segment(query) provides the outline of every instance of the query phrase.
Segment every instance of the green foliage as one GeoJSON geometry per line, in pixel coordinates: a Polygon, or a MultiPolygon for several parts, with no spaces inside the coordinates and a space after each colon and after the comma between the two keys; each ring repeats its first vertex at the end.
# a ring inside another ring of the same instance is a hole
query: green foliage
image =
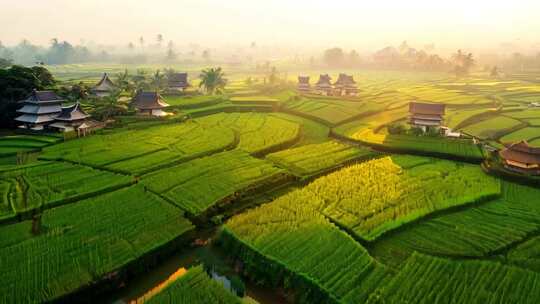
{"type": "Polygon", "coordinates": [[[211,68],[202,70],[200,76],[201,80],[199,86],[204,89],[205,92],[210,95],[219,94],[223,93],[226,84],[225,75],[221,67],[216,68],[211,68]]]}
{"type": "Polygon", "coordinates": [[[322,171],[336,167],[346,162],[354,160],[358,160],[374,156],[377,154],[361,147],[351,146],[334,141],[329,141],[324,143],[307,145],[292,149],[285,150],[268,155],[267,158],[278,165],[287,169],[299,176],[305,176],[315,174],[322,171]]]}
{"type": "Polygon", "coordinates": [[[126,185],[132,182],[132,178],[83,166],[65,163],[43,162],[38,162],[30,166],[11,169],[0,171],[0,178],[3,185],[1,194],[2,198],[0,206],[11,206],[13,213],[20,213],[41,207],[49,208],[48,207],[64,203],[67,199],[72,200],[94,193],[99,193],[122,185],[126,185]]]}
{"type": "Polygon", "coordinates": [[[15,65],[5,69],[0,69],[0,127],[4,128],[13,127],[15,126],[14,118],[18,115],[15,111],[21,106],[15,102],[25,99],[34,89],[41,90],[51,87],[55,84],[54,78],[48,70],[43,67],[36,66],[31,68],[15,65]]]}
{"type": "Polygon", "coordinates": [[[259,278],[265,278],[270,285],[284,284],[286,288],[294,288],[301,292],[299,299],[312,295],[310,299],[299,300],[300,303],[334,303],[338,301],[346,303],[364,303],[369,294],[387,274],[383,266],[378,264],[371,258],[366,250],[348,235],[339,229],[309,204],[300,203],[305,199],[302,193],[297,191],[255,209],[234,217],[228,221],[220,236],[225,248],[231,255],[241,259],[247,272],[259,278]]]}
{"type": "Polygon", "coordinates": [[[197,215],[228,197],[232,196],[245,190],[275,179],[282,171],[274,167],[270,163],[251,157],[243,151],[233,151],[218,154],[208,157],[198,159],[149,174],[142,180],[143,184],[153,191],[167,198],[185,210],[197,215]]]}
{"type": "Polygon", "coordinates": [[[31,235],[31,221],[5,226],[0,229],[0,263],[3,274],[0,278],[0,303],[15,303],[19,302],[32,303],[47,302],[72,292],[106,277],[114,277],[116,272],[145,254],[177,238],[185,232],[193,228],[190,222],[184,218],[179,210],[139,187],[135,186],[47,211],[42,215],[42,233],[36,236],[31,235]]]}
{"type": "Polygon", "coordinates": [[[518,268],[505,266],[496,262],[480,261],[456,261],[431,257],[418,254],[414,254],[400,271],[386,284],[382,286],[373,299],[378,298],[374,303],[435,303],[439,302],[456,303],[536,303],[540,297],[540,274],[518,268]]]}
{"type": "Polygon", "coordinates": [[[210,278],[201,265],[192,268],[178,279],[170,284],[163,290],[145,302],[149,304],[169,303],[202,304],[212,303],[221,304],[238,304],[242,303],[240,299],[227,290],[218,282],[210,278]]]}

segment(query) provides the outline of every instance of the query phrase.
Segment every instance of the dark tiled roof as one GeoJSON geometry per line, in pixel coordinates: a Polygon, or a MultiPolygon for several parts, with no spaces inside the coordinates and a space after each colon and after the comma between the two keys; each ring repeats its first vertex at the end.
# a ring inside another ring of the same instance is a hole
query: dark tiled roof
{"type": "Polygon", "coordinates": [[[33,90],[33,91],[30,95],[26,100],[21,101],[21,103],[41,103],[58,102],[62,102],[63,98],[59,97],[55,92],[51,91],[41,91],[33,90]]]}
{"type": "Polygon", "coordinates": [[[444,115],[445,113],[445,105],[443,104],[434,104],[424,103],[414,102],[410,102],[409,105],[409,112],[415,114],[439,115],[444,115]]]}
{"type": "Polygon", "coordinates": [[[352,75],[348,75],[343,73],[340,73],[337,80],[334,85],[341,86],[351,86],[356,84],[352,75]]]}
{"type": "Polygon", "coordinates": [[[188,74],[186,73],[174,73],[169,76],[168,81],[169,87],[185,87],[189,86],[188,79],[188,74]]]}
{"type": "Polygon", "coordinates": [[[156,92],[140,92],[132,99],[131,105],[138,109],[142,110],[159,109],[164,108],[170,106],[162,100],[160,95],[156,92]]]}
{"type": "Polygon", "coordinates": [[[308,76],[298,76],[298,82],[301,84],[305,84],[309,85],[310,77],[308,76]]]}
{"type": "Polygon", "coordinates": [[[525,140],[520,142],[508,145],[506,148],[499,152],[502,158],[509,160],[527,164],[540,164],[540,148],[530,146],[525,140]]]}
{"type": "Polygon", "coordinates": [[[315,84],[318,86],[324,86],[328,85],[331,86],[331,77],[327,74],[321,75],[323,74],[321,74],[317,83],[315,84]]]}
{"type": "Polygon", "coordinates": [[[65,107],[62,108],[62,111],[56,119],[56,120],[65,121],[73,121],[85,119],[90,116],[89,115],[85,113],[78,102],[77,103],[71,106],[65,107]]]}

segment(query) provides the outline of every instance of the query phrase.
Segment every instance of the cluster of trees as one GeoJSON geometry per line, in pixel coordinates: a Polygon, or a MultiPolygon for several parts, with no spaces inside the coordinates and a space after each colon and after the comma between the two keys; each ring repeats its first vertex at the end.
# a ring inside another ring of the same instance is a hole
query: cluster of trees
{"type": "Polygon", "coordinates": [[[361,64],[360,56],[356,50],[352,50],[346,53],[343,49],[335,47],[337,48],[333,48],[325,50],[323,56],[323,60],[325,64],[331,67],[355,67],[361,64]]]}
{"type": "Polygon", "coordinates": [[[387,68],[407,69],[433,71],[443,71],[449,69],[449,64],[437,54],[431,54],[424,50],[417,50],[416,48],[410,47],[405,40],[398,48],[390,46],[377,51],[373,56],[373,60],[376,66],[387,68]]]}
{"type": "Polygon", "coordinates": [[[5,128],[14,127],[13,120],[17,114],[16,111],[20,106],[17,102],[26,98],[31,93],[33,89],[41,90],[50,88],[55,86],[56,82],[51,73],[46,69],[40,66],[26,67],[15,65],[7,68],[0,68],[0,127],[5,128]]]}
{"type": "Polygon", "coordinates": [[[325,50],[323,56],[323,60],[326,65],[330,67],[350,67],[367,66],[379,68],[412,70],[425,71],[450,71],[454,73],[459,77],[468,75],[475,62],[472,53],[465,53],[459,50],[449,59],[445,59],[437,54],[427,53],[435,48],[433,45],[426,46],[424,50],[419,50],[409,46],[405,40],[399,47],[389,46],[375,52],[370,60],[362,60],[359,54],[354,49],[347,53],[340,48],[333,48],[325,50]]]}
{"type": "Polygon", "coordinates": [[[28,40],[24,40],[15,46],[11,47],[3,46],[0,42],[0,58],[19,64],[25,65],[44,64],[57,64],[80,63],[96,61],[107,61],[110,59],[110,55],[104,51],[99,52],[91,51],[87,46],[77,46],[65,41],[60,41],[54,37],[51,41],[50,46],[46,48],[32,44],[28,40]]]}

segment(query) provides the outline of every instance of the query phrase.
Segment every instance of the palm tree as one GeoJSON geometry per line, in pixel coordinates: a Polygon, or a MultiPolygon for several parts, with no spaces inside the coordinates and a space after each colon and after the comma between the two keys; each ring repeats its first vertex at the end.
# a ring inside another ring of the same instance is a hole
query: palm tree
{"type": "Polygon", "coordinates": [[[129,80],[129,73],[127,69],[125,69],[124,72],[118,73],[117,73],[115,81],[117,87],[122,90],[129,91],[131,90],[131,84],[129,80]]]}
{"type": "Polygon", "coordinates": [[[127,110],[127,106],[124,104],[120,104],[119,101],[120,91],[116,90],[109,95],[99,100],[93,114],[94,116],[103,121],[105,121],[111,117],[117,115],[124,114],[127,110]]]}
{"type": "Polygon", "coordinates": [[[199,87],[203,88],[206,93],[211,95],[216,94],[221,94],[226,84],[226,81],[224,77],[224,73],[221,67],[216,68],[203,69],[199,77],[200,77],[201,81],[199,87]]]}
{"type": "Polygon", "coordinates": [[[152,89],[153,89],[158,92],[165,88],[166,83],[166,79],[165,74],[161,73],[159,69],[158,69],[152,77],[151,80],[151,84],[150,82],[152,89]]]}

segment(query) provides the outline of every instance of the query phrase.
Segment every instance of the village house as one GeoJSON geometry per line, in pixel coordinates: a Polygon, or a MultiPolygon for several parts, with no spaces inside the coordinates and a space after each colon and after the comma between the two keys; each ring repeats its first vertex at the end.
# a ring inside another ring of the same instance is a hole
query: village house
{"type": "Polygon", "coordinates": [[[91,92],[95,95],[99,97],[106,97],[111,95],[114,90],[116,90],[116,87],[113,82],[109,78],[107,73],[104,73],[101,79],[95,87],[91,89],[91,92]]]}
{"type": "Polygon", "coordinates": [[[522,141],[507,145],[504,149],[499,152],[499,156],[503,161],[504,166],[508,169],[514,171],[531,174],[540,175],[540,148],[530,146],[527,141],[522,141]]]}
{"type": "Polygon", "coordinates": [[[332,90],[333,90],[331,82],[331,77],[327,74],[321,75],[323,74],[321,74],[318,81],[315,86],[316,93],[322,95],[328,96],[332,95],[332,90]]]}
{"type": "Polygon", "coordinates": [[[422,129],[425,132],[431,129],[438,129],[442,126],[443,120],[445,113],[445,104],[437,104],[414,102],[409,102],[409,124],[414,127],[422,129]]]}
{"type": "Polygon", "coordinates": [[[45,126],[55,121],[55,119],[62,111],[62,103],[64,100],[52,91],[40,91],[34,90],[27,99],[19,102],[23,105],[21,109],[17,110],[17,112],[23,114],[15,118],[15,120],[22,123],[19,127],[34,130],[43,130],[45,126]]]}
{"type": "Polygon", "coordinates": [[[144,92],[140,91],[136,95],[132,100],[130,105],[137,109],[138,112],[143,115],[160,116],[166,116],[170,114],[162,110],[170,105],[163,101],[159,93],[155,92],[144,92]]]}
{"type": "Polygon", "coordinates": [[[84,124],[86,120],[90,117],[81,107],[79,101],[73,105],[65,107],[62,107],[62,110],[56,118],[55,116],[55,121],[48,126],[55,129],[63,132],[67,132],[76,130],[80,125],[84,124]]]}
{"type": "Polygon", "coordinates": [[[301,93],[309,93],[311,90],[310,81],[310,77],[308,76],[298,76],[298,81],[297,90],[301,93]]]}
{"type": "Polygon", "coordinates": [[[190,86],[188,82],[188,74],[186,73],[172,73],[168,78],[168,89],[172,91],[177,91],[182,92],[184,91],[190,86]]]}
{"type": "Polygon", "coordinates": [[[338,79],[334,84],[334,95],[337,96],[357,96],[358,94],[358,89],[355,81],[352,75],[348,75],[343,73],[339,73],[338,79]]]}

